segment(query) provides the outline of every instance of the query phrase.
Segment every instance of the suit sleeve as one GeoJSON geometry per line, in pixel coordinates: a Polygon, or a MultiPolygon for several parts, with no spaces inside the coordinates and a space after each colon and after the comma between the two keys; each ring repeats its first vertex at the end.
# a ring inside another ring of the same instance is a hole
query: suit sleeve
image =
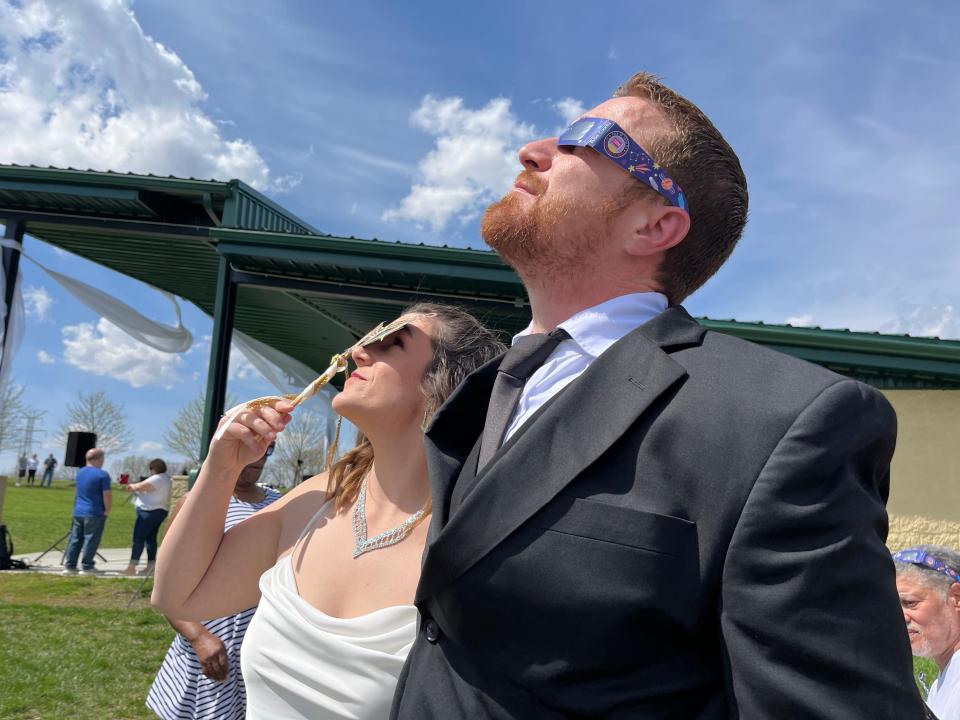
{"type": "Polygon", "coordinates": [[[889,487],[889,466],[896,438],[896,415],[881,394],[865,385],[845,379],[825,389],[798,416],[767,461],[747,499],[731,540],[723,571],[721,617],[722,638],[733,691],[731,717],[768,718],[907,720],[924,718],[924,708],[913,679],[911,654],[895,585],[895,570],[885,543],[887,531],[886,501],[889,487]]]}

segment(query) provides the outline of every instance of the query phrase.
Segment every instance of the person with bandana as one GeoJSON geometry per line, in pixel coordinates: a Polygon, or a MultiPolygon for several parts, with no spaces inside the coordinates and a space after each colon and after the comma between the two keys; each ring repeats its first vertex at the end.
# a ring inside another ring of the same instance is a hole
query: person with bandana
{"type": "Polygon", "coordinates": [[[896,582],[910,643],[915,656],[933,659],[940,673],[928,688],[927,704],[940,720],[960,720],[960,611],[960,552],[941,546],[922,545],[894,552],[893,557],[896,568],[896,582]]]}

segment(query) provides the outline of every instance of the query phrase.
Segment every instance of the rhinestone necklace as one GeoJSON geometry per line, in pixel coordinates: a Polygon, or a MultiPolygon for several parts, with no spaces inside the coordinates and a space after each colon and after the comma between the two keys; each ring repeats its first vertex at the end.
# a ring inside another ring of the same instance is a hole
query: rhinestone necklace
{"type": "Polygon", "coordinates": [[[356,504],[353,511],[352,520],[352,526],[355,543],[353,554],[354,559],[367,552],[387,547],[398,543],[405,539],[412,531],[415,523],[422,518],[426,509],[426,505],[397,526],[381,533],[372,538],[367,539],[367,526],[365,510],[366,478],[361,483],[356,504]]]}

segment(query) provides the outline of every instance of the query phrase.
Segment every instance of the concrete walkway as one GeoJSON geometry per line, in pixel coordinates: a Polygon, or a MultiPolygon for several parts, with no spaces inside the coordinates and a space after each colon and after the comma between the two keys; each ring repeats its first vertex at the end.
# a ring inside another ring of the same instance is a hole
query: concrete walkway
{"type": "MultiPolygon", "coordinates": [[[[104,557],[96,557],[96,568],[104,571],[103,577],[114,577],[123,576],[123,572],[127,567],[130,555],[130,547],[125,548],[99,548],[98,553],[104,557]]],[[[47,553],[37,562],[40,552],[15,555],[16,559],[22,560],[29,565],[29,571],[50,574],[59,574],[63,569],[62,563],[63,549],[55,549],[47,553]]],[[[144,569],[146,562],[145,557],[142,557],[137,569],[144,569]]],[[[14,572],[25,572],[23,571],[10,571],[14,572]]]]}

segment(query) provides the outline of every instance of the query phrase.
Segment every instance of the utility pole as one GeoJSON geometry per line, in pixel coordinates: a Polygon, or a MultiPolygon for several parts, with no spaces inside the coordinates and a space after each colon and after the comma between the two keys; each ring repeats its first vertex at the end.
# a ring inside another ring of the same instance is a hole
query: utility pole
{"type": "Polygon", "coordinates": [[[28,455],[32,452],[37,421],[42,419],[46,411],[35,411],[28,411],[24,413],[25,426],[23,439],[21,445],[20,456],[28,455]]]}

